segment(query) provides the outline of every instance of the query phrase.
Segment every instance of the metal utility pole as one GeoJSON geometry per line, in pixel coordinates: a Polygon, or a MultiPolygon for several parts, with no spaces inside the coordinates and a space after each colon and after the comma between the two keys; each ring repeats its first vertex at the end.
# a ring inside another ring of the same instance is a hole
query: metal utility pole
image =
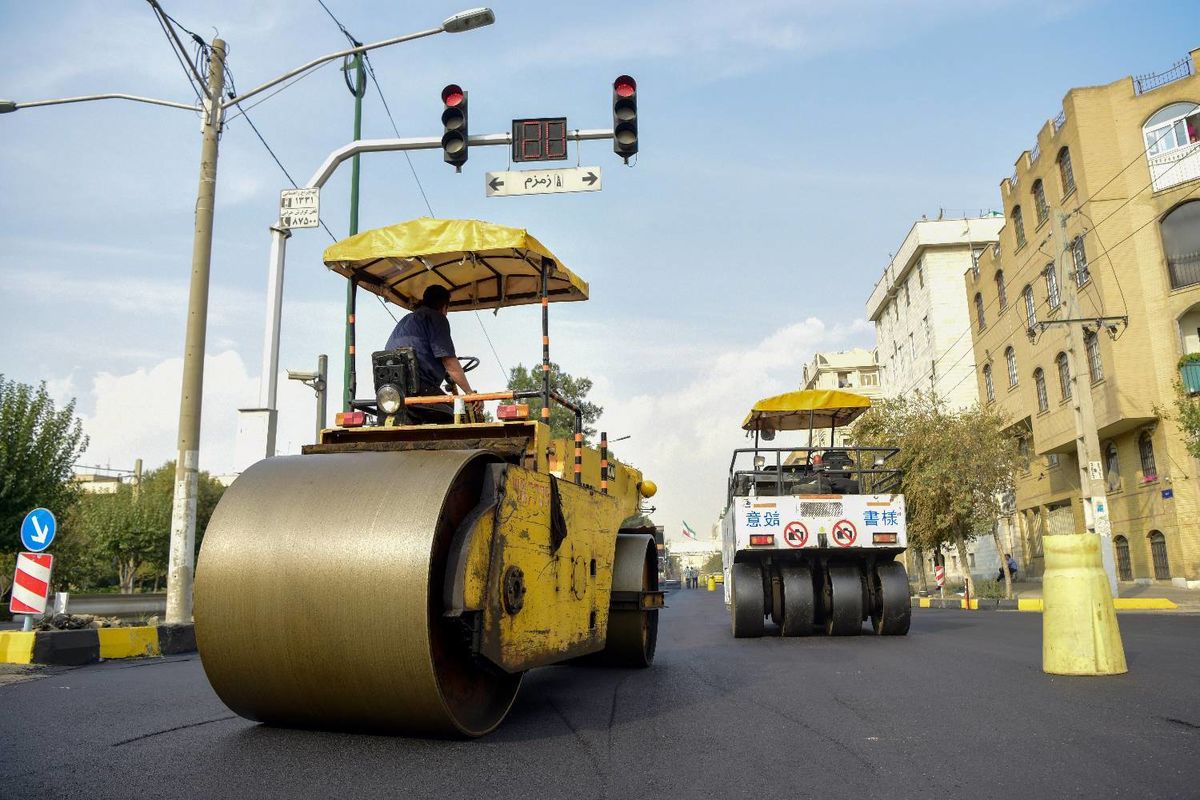
{"type": "Polygon", "coordinates": [[[204,100],[199,185],[196,205],[191,278],[185,344],[167,586],[166,623],[185,623],[191,620],[197,495],[198,485],[201,408],[219,137],[223,119],[221,100],[224,88],[226,45],[220,38],[213,40],[209,62],[208,95],[204,100]]]}
{"type": "Polygon", "coordinates": [[[1066,215],[1060,211],[1054,211],[1053,238],[1055,252],[1054,270],[1065,279],[1058,282],[1065,288],[1066,319],[1038,323],[1042,330],[1053,325],[1065,325],[1068,330],[1067,356],[1072,386],[1072,405],[1075,423],[1077,460],[1079,469],[1081,496],[1087,532],[1099,534],[1103,562],[1113,596],[1117,594],[1116,576],[1111,544],[1111,528],[1107,499],[1107,482],[1105,477],[1089,377],[1090,371],[1085,338],[1085,325],[1095,325],[1097,336],[1105,323],[1119,318],[1094,318],[1082,319],[1079,304],[1079,277],[1075,272],[1072,249],[1066,226],[1066,215]]]}
{"type": "MultiPolygon", "coordinates": [[[[355,352],[356,296],[357,283],[351,278],[347,283],[345,341],[344,386],[342,410],[349,411],[356,391],[356,356],[355,352]]],[[[364,64],[364,54],[356,53],[348,68],[354,70],[355,82],[351,90],[355,99],[353,133],[353,140],[357,143],[361,138],[362,122],[362,103],[366,88],[364,64]]],[[[352,160],[349,235],[353,236],[359,232],[360,157],[357,153],[352,160]]],[[[347,73],[347,85],[350,77],[347,73]]]]}
{"type": "Polygon", "coordinates": [[[315,372],[288,370],[287,375],[289,379],[296,380],[313,389],[316,395],[316,416],[314,442],[320,442],[320,433],[325,428],[328,369],[328,356],[322,353],[318,358],[318,366],[315,372]]]}

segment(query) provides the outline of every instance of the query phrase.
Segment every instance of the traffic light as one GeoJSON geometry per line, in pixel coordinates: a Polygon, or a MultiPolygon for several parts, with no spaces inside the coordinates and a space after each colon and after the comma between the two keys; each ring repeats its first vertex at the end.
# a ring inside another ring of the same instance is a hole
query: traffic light
{"type": "Polygon", "coordinates": [[[613,82],[613,127],[614,131],[613,146],[614,152],[628,162],[630,158],[638,152],[638,135],[636,81],[628,75],[621,75],[613,82]]]}
{"type": "Polygon", "coordinates": [[[457,85],[451,84],[443,88],[441,96],[445,108],[442,115],[442,122],[444,130],[441,142],[445,162],[454,165],[457,172],[461,172],[462,165],[468,160],[468,122],[467,93],[457,85]]]}

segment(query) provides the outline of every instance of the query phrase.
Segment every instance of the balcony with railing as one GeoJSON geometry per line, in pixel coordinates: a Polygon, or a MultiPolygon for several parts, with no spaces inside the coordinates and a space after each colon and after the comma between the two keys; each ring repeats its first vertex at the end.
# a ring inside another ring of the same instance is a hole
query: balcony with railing
{"type": "Polygon", "coordinates": [[[1172,289],[1178,289],[1200,284],[1200,251],[1175,255],[1169,255],[1167,259],[1168,268],[1172,289]]]}
{"type": "Polygon", "coordinates": [[[1200,142],[1193,142],[1187,145],[1164,152],[1148,156],[1147,160],[1151,176],[1153,190],[1157,192],[1200,178],[1200,142]]]}

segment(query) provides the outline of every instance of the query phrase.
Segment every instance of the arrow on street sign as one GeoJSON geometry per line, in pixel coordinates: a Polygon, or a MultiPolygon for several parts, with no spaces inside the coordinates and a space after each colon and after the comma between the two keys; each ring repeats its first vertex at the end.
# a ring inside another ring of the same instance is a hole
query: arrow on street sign
{"type": "Polygon", "coordinates": [[[601,168],[597,167],[575,167],[571,168],[520,170],[486,173],[485,178],[485,193],[487,197],[502,196],[517,196],[592,191],[602,190],[601,168]]]}

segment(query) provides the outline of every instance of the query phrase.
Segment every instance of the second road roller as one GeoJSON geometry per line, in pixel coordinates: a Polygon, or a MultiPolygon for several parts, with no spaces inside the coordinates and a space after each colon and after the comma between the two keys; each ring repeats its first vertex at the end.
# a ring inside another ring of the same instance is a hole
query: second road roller
{"type": "Polygon", "coordinates": [[[656,489],[639,471],[608,456],[605,436],[597,448],[584,445],[581,411],[552,385],[549,363],[549,304],[587,299],[589,286],[525,230],[468,220],[421,219],[353,235],[325,250],[325,265],[385,301],[411,310],[431,283],[449,290],[451,312],[541,304],[542,380],[540,390],[422,396],[412,348],[375,352],[372,358],[375,398],[353,401],[302,455],[267,458],[250,467],[228,488],[210,520],[198,561],[195,588],[196,637],[205,673],[222,701],[242,717],[277,725],[443,736],[481,736],[501,723],[513,702],[525,671],[578,659],[620,667],[648,667],[654,658],[661,594],[653,527],[642,504],[656,489]],[[554,439],[548,419],[553,403],[574,413],[574,436],[554,439]],[[500,401],[495,421],[474,420],[475,401],[500,401]],[[531,399],[541,402],[535,419],[529,413],[531,399]]]}

